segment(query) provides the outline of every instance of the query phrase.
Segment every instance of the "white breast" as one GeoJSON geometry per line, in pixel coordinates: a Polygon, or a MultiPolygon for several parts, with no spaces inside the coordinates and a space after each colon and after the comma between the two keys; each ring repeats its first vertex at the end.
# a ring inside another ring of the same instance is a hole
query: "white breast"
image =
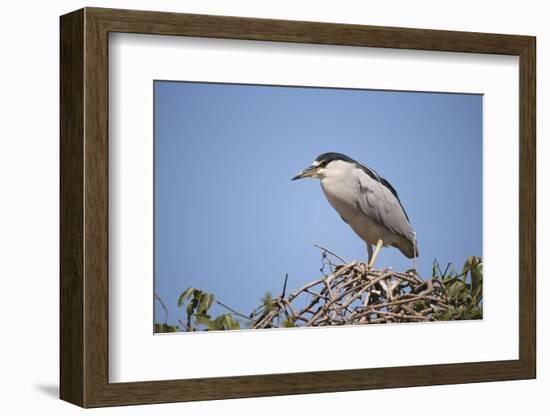
{"type": "Polygon", "coordinates": [[[355,213],[356,207],[355,201],[358,190],[358,183],[351,183],[351,181],[336,177],[326,177],[321,180],[321,186],[323,191],[329,202],[336,211],[348,222],[353,219],[355,213]]]}

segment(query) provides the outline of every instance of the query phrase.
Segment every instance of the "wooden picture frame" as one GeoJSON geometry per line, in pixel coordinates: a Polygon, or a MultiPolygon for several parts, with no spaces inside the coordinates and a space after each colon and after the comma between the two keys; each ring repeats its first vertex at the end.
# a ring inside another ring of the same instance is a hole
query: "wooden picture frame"
{"type": "Polygon", "coordinates": [[[535,55],[535,37],[524,36],[337,24],[93,8],[86,8],[61,16],[60,57],[61,80],[60,103],[61,176],[60,307],[60,395],[62,399],[83,407],[92,407],[326,392],[536,378],[536,290],[536,242],[535,55]],[[520,141],[519,146],[520,168],[519,336],[519,360],[513,360],[296,373],[121,383],[110,383],[108,377],[108,100],[108,35],[114,32],[287,42],[509,55],[518,56],[520,69],[520,141]]]}

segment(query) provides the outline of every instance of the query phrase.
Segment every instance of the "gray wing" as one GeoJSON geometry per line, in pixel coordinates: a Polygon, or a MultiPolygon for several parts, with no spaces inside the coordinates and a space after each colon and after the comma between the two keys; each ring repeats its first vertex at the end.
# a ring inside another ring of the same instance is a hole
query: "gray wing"
{"type": "Polygon", "coordinates": [[[386,180],[379,180],[367,174],[365,171],[359,169],[354,171],[360,186],[360,193],[359,204],[362,211],[377,223],[385,227],[390,231],[404,237],[409,241],[412,237],[412,230],[405,211],[395,191],[391,188],[385,185],[386,180]]]}

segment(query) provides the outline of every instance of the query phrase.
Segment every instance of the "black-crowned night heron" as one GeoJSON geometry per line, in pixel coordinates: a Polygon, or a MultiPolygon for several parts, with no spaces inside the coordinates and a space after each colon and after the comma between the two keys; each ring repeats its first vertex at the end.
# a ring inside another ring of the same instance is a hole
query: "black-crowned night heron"
{"type": "Polygon", "coordinates": [[[372,169],[341,153],[324,153],[316,158],[312,164],[291,180],[295,180],[310,177],[320,179],[322,189],[330,204],[351,227],[360,238],[366,242],[368,253],[368,266],[372,268],[382,246],[392,246],[397,248],[408,258],[418,257],[418,247],[416,241],[416,235],[410,224],[406,213],[396,191],[391,184],[372,169]],[[373,245],[377,245],[374,252],[373,245]]]}

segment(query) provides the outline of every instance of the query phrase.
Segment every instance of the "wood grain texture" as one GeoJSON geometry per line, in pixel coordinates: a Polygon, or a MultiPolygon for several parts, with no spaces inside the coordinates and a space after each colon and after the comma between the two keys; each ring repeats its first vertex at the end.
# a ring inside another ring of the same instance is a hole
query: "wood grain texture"
{"type": "Polygon", "coordinates": [[[520,102],[519,106],[520,122],[520,141],[519,145],[520,161],[520,183],[519,187],[520,203],[519,211],[520,217],[519,231],[520,229],[519,293],[520,317],[519,321],[520,353],[520,358],[532,378],[536,378],[536,41],[533,37],[520,54],[520,102]]]}
{"type": "Polygon", "coordinates": [[[83,307],[84,301],[83,278],[84,233],[83,226],[83,197],[84,193],[83,180],[84,96],[84,81],[83,77],[84,59],[84,12],[80,10],[63,18],[60,23],[60,187],[60,398],[79,405],[84,405],[83,382],[85,371],[82,353],[84,346],[84,322],[83,307]]]}
{"type": "Polygon", "coordinates": [[[535,38],[526,36],[458,32],[213,16],[89,8],[61,17],[61,397],[70,402],[87,407],[311,393],[534,378],[536,373],[535,296],[535,104],[535,38]],[[519,298],[520,304],[520,356],[518,360],[283,374],[126,383],[108,383],[108,56],[108,32],[117,32],[357,46],[516,55],[520,57],[520,240],[519,298]]]}
{"type": "Polygon", "coordinates": [[[356,46],[360,46],[478,53],[518,55],[529,42],[530,37],[525,36],[403,28],[311,22],[189,14],[92,8],[85,9],[108,31],[116,32],[238,39],[356,46]]]}
{"type": "Polygon", "coordinates": [[[84,223],[85,243],[84,271],[85,275],[84,287],[86,296],[84,307],[85,316],[84,329],[86,337],[84,356],[86,366],[84,391],[86,407],[97,401],[108,379],[108,196],[108,33],[100,27],[100,22],[85,9],[85,49],[84,54],[86,65],[84,69],[85,93],[84,157],[85,161],[84,182],[85,189],[84,202],[85,219],[84,223]]]}

